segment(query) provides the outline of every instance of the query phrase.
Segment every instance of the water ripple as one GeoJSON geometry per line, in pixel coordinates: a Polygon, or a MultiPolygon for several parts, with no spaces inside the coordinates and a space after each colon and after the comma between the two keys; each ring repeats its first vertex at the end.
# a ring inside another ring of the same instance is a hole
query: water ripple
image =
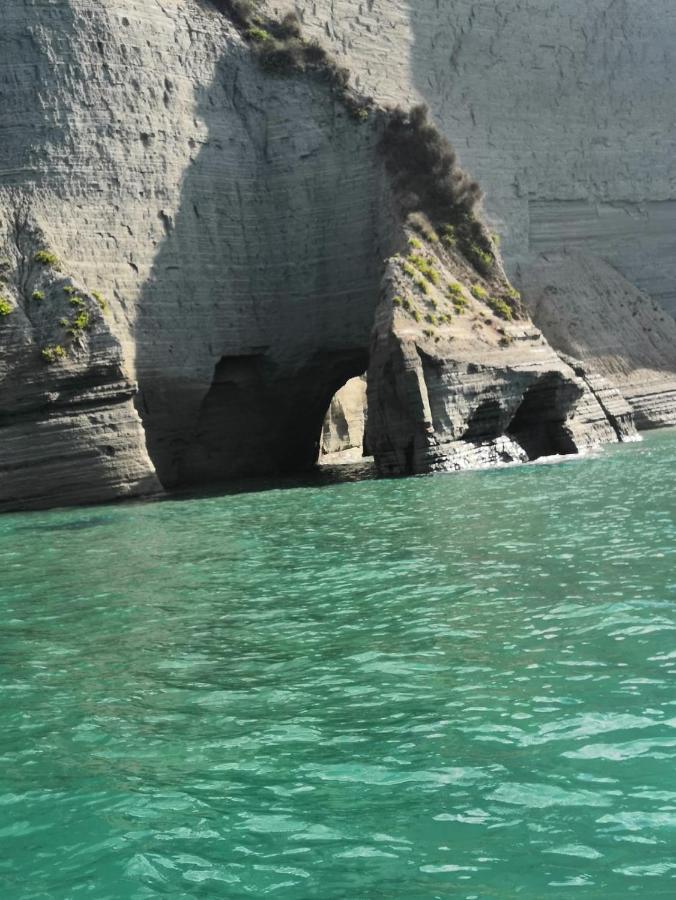
{"type": "Polygon", "coordinates": [[[18,900],[278,897],[290,900],[427,900],[441,896],[555,898],[576,894],[597,900],[629,895],[671,899],[676,875],[676,652],[673,647],[676,624],[676,435],[664,432],[577,462],[404,480],[295,485],[287,489],[5,517],[0,523],[2,637],[0,649],[0,897],[18,900]]]}

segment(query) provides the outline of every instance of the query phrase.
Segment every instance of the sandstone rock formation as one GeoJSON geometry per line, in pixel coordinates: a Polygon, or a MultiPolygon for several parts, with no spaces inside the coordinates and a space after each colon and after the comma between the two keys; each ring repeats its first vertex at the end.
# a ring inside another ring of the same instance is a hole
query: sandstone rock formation
{"type": "Polygon", "coordinates": [[[320,461],[326,463],[359,460],[364,454],[364,437],[367,407],[366,400],[367,383],[364,375],[350,379],[332,398],[323,424],[320,442],[320,461]]]}
{"type": "MultiPolygon", "coordinates": [[[[391,252],[394,217],[383,167],[376,152],[377,124],[356,122],[320,83],[303,78],[264,75],[231,23],[207,3],[183,0],[168,5],[157,0],[123,0],[115,5],[69,0],[40,6],[11,4],[4,10],[1,33],[3,141],[0,145],[0,221],[6,234],[19,212],[79,285],[105,293],[109,304],[108,327],[121,348],[120,380],[140,385],[136,399],[152,461],[164,486],[301,467],[315,460],[322,420],[334,391],[367,368],[369,339],[384,259],[391,252]]],[[[41,359],[42,331],[28,329],[31,296],[19,289],[11,297],[17,312],[2,319],[2,355],[19,340],[38,381],[71,366],[70,358],[48,367],[41,359]]],[[[0,428],[0,505],[21,495],[16,473],[25,461],[24,448],[0,428]]],[[[40,496],[81,498],[81,479],[59,468],[58,483],[35,485],[40,496]]],[[[34,428],[29,439],[46,459],[52,452],[44,432],[34,428]]],[[[47,296],[42,315],[58,327],[63,312],[47,296]]],[[[3,409],[13,409],[13,388],[2,384],[3,409]]],[[[147,464],[144,448],[129,445],[140,470],[147,464]]],[[[141,483],[134,473],[121,492],[139,490],[141,483]]],[[[80,444],[85,456],[94,437],[80,444]]],[[[12,253],[5,242],[0,256],[12,253]]]]}
{"type": "Polygon", "coordinates": [[[98,501],[161,490],[147,452],[141,421],[132,403],[137,389],[124,370],[120,343],[111,333],[106,316],[108,305],[101,294],[90,295],[81,285],[58,271],[62,264],[40,248],[39,236],[32,233],[21,219],[14,220],[11,230],[0,237],[3,251],[0,314],[0,509],[18,509],[65,503],[98,501]]]}
{"type": "MultiPolygon", "coordinates": [[[[630,419],[612,384],[602,386],[617,402],[613,416],[605,415],[592,385],[600,383],[591,359],[579,364],[579,375],[561,360],[526,319],[501,323],[468,289],[478,277],[463,254],[425,244],[423,254],[438,254],[445,284],[456,279],[469,310],[428,336],[403,308],[393,308],[401,264],[384,261],[408,252],[399,202],[379,150],[384,121],[381,112],[355,117],[322,79],[262,71],[238,29],[206,0],[96,0],[5,5],[0,33],[0,508],[84,502],[256,473],[275,473],[312,465],[330,398],[350,379],[369,370],[369,440],[384,472],[444,468],[469,458],[468,443],[523,458],[631,435],[630,419]],[[428,435],[410,458],[410,428],[428,435]],[[415,368],[419,397],[402,388],[415,368]],[[40,250],[62,261],[57,267],[37,262],[40,250]]],[[[398,51],[402,33],[407,43],[406,66],[419,50],[412,31],[435,16],[441,40],[449,37],[443,8],[424,4],[417,24],[402,3],[354,5],[361,45],[337,47],[355,68],[355,81],[379,99],[408,100],[420,77],[409,69],[405,87],[398,53],[375,52],[383,32],[398,51]],[[389,73],[392,91],[379,91],[389,73]],[[372,32],[359,30],[375,16],[372,32]]],[[[484,138],[460,134],[466,163],[489,184],[488,212],[512,210],[486,173],[512,178],[509,153],[502,147],[483,155],[484,138]]],[[[519,216],[501,218],[509,224],[508,258],[514,262],[525,246],[519,216]]],[[[323,0],[312,9],[301,4],[309,27],[335,43],[335,27],[324,36],[323,0]]],[[[510,291],[502,273],[485,283],[493,291],[510,291]]],[[[459,103],[453,115],[465,116],[468,104],[459,103]]],[[[457,60],[468,51],[454,40],[457,60]]]]}

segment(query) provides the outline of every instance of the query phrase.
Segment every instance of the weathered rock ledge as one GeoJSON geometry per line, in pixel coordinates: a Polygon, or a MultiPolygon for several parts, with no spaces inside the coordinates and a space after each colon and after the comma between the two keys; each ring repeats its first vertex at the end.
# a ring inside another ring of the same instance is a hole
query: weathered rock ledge
{"type": "Polygon", "coordinates": [[[499,268],[491,278],[481,278],[456,249],[427,244],[423,254],[431,265],[434,282],[409,278],[405,261],[396,257],[389,262],[383,284],[383,298],[377,311],[368,377],[368,422],[366,438],[382,474],[394,474],[448,471],[532,460],[545,456],[577,453],[605,443],[637,439],[631,410],[616,390],[596,372],[571,359],[562,360],[516,304],[513,314],[503,299],[515,296],[499,268]]]}

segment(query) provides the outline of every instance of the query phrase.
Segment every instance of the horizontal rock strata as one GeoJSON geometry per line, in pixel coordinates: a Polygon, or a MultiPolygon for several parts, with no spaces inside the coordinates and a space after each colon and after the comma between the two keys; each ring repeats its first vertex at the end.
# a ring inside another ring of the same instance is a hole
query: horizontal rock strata
{"type": "Polygon", "coordinates": [[[367,439],[381,473],[392,474],[447,471],[582,452],[603,443],[636,439],[631,411],[614,389],[595,372],[577,371],[560,357],[527,318],[494,302],[510,288],[500,273],[489,279],[480,278],[455,250],[426,247],[426,257],[433,267],[434,283],[409,278],[401,258],[391,259],[384,281],[384,296],[377,312],[368,377],[368,418],[367,439]]]}
{"type": "Polygon", "coordinates": [[[651,3],[621,2],[490,0],[479,3],[472,0],[265,0],[265,7],[277,10],[298,9],[307,35],[326,42],[360,87],[382,102],[410,104],[423,101],[485,191],[487,218],[502,237],[502,250],[510,273],[533,252],[588,249],[609,261],[630,280],[676,315],[676,260],[672,238],[676,221],[676,156],[674,152],[673,85],[676,81],[676,8],[670,0],[655,0],[651,3]]]}
{"type": "Polygon", "coordinates": [[[88,293],[79,283],[55,270],[56,260],[47,265],[35,260],[41,254],[34,236],[17,225],[11,242],[5,235],[1,292],[5,305],[0,324],[0,511],[107,500],[161,489],[146,450],[144,432],[133,402],[137,388],[124,369],[120,342],[111,334],[105,298],[88,293]]]}
{"type": "MultiPolygon", "coordinates": [[[[421,471],[567,452],[634,435],[630,405],[643,423],[667,422],[672,401],[659,378],[627,390],[599,358],[542,336],[520,309],[499,266],[489,278],[478,274],[483,253],[423,240],[419,253],[438,269],[444,288],[460,285],[452,297],[431,281],[426,293],[401,263],[410,250],[401,190],[379,151],[387,117],[382,109],[350,109],[326,78],[261,68],[248,38],[208,1],[60,0],[56,2],[6,5],[0,41],[0,509],[102,500],[246,475],[291,471],[313,465],[320,450],[322,425],[332,397],[348,380],[369,370],[368,444],[383,471],[421,471]],[[569,365],[552,350],[552,343],[573,358],[569,365]]],[[[503,22],[497,5],[419,3],[299,4],[310,35],[321,35],[353,69],[353,83],[383,101],[428,96],[436,119],[460,148],[464,161],[489,187],[488,214],[505,225],[507,260],[531,264],[528,203],[586,195],[577,168],[581,135],[549,164],[529,122],[544,123],[542,95],[495,64],[495,47],[519,39],[518,67],[523,67],[523,9],[503,22]],[[506,120],[503,91],[516,92],[527,111],[516,126],[506,120]],[[555,186],[544,183],[549,170],[562,172],[555,186]],[[491,59],[490,75],[477,49],[485,47],[491,59]]],[[[610,199],[631,182],[628,203],[654,199],[647,175],[638,182],[620,176],[603,155],[610,199]]],[[[651,135],[651,178],[667,188],[655,161],[665,158],[662,138],[651,135]]],[[[592,59],[604,58],[606,41],[592,35],[592,59]]],[[[617,158],[646,142],[622,141],[617,158]]],[[[565,136],[543,132],[552,147],[565,136]]],[[[539,13],[529,27],[542,38],[539,13]]],[[[539,57],[524,68],[534,77],[539,57]]]]}
{"type": "Polygon", "coordinates": [[[639,290],[603,260],[578,253],[546,254],[524,269],[522,276],[524,299],[535,322],[555,349],[580,361],[606,379],[627,402],[633,411],[637,425],[642,428],[676,425],[676,322],[649,297],[639,290]]]}
{"type": "MultiPolygon", "coordinates": [[[[188,0],[166,3],[123,0],[112,7],[97,0],[65,0],[56,4],[11,4],[3,13],[0,47],[3,140],[0,144],[0,230],[9,233],[17,216],[23,217],[78,285],[103,292],[109,304],[105,327],[114,337],[120,370],[139,390],[133,401],[144,423],[137,457],[141,469],[148,464],[145,445],[163,485],[198,483],[260,472],[279,472],[310,465],[316,460],[321,423],[332,396],[350,377],[364,373],[383,260],[391,252],[395,218],[377,145],[379,122],[355,120],[319,79],[265,74],[230,21],[209,4],[188,0]]],[[[76,366],[83,384],[98,378],[98,364],[83,350],[49,366],[40,357],[42,345],[65,342],[62,314],[45,301],[43,314],[31,308],[30,292],[10,285],[8,299],[17,311],[2,319],[3,407],[14,414],[17,394],[12,381],[39,379],[59,394],[58,372],[76,366]],[[25,347],[22,366],[10,348],[20,330],[25,347]],[[45,336],[36,324],[38,315],[49,316],[54,330],[45,336]]],[[[67,489],[56,468],[34,470],[32,492],[62,503],[67,489]]],[[[120,458],[116,489],[92,487],[86,498],[140,490],[143,484],[120,458]]],[[[20,462],[21,444],[0,428],[0,459],[8,474],[20,462]]],[[[13,478],[10,489],[18,498],[27,489],[13,478]]],[[[75,484],[69,499],[78,503],[84,496],[75,484]]],[[[28,256],[17,251],[14,269],[28,256]]]]}

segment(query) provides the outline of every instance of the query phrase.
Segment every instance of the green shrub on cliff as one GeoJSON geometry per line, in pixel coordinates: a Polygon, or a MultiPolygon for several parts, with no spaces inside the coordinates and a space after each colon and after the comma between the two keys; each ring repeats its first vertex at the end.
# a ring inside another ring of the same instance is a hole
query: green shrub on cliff
{"type": "Polygon", "coordinates": [[[71,322],[67,332],[72,336],[76,337],[89,328],[90,322],[90,315],[82,309],[74,318],[71,322]]]}
{"type": "Polygon", "coordinates": [[[430,243],[435,244],[439,242],[439,236],[425,215],[419,212],[412,212],[407,219],[407,224],[416,231],[430,243]]]}
{"type": "Polygon", "coordinates": [[[254,26],[249,28],[248,28],[246,33],[250,40],[260,43],[272,42],[273,39],[271,34],[264,29],[254,26]]]}
{"type": "Polygon", "coordinates": [[[106,312],[108,308],[107,302],[101,293],[97,291],[91,291],[92,296],[100,308],[102,312],[106,312]]]}
{"type": "Polygon", "coordinates": [[[428,297],[430,293],[430,286],[428,282],[425,277],[421,274],[417,274],[414,280],[417,287],[428,297]]]}
{"type": "Polygon", "coordinates": [[[482,300],[486,300],[488,297],[488,291],[481,285],[477,283],[471,286],[470,290],[473,296],[477,299],[482,300]]]}
{"type": "Polygon", "coordinates": [[[39,290],[35,290],[32,294],[32,299],[37,302],[41,302],[45,299],[45,295],[43,291],[39,290]]]}
{"type": "Polygon", "coordinates": [[[10,302],[4,297],[0,297],[0,316],[4,317],[10,315],[13,311],[14,308],[10,302]]]}
{"type": "Polygon", "coordinates": [[[463,247],[463,251],[465,255],[479,273],[485,276],[489,275],[492,271],[495,263],[495,259],[491,250],[483,249],[475,242],[470,242],[463,247]]]}
{"type": "Polygon", "coordinates": [[[504,319],[509,320],[513,319],[513,313],[511,307],[501,298],[490,297],[487,301],[488,305],[495,314],[504,319]]]}
{"type": "Polygon", "coordinates": [[[255,17],[257,4],[252,0],[212,0],[213,5],[221,12],[227,15],[240,27],[245,28],[249,27],[255,17]]]}
{"type": "Polygon", "coordinates": [[[35,262],[46,267],[57,269],[60,267],[60,262],[58,257],[53,252],[43,249],[36,252],[34,259],[35,262]]]}
{"type": "Polygon", "coordinates": [[[413,266],[424,276],[431,282],[437,286],[440,282],[440,278],[439,273],[428,259],[418,254],[410,254],[407,261],[413,266]]]}
{"type": "Polygon", "coordinates": [[[440,227],[441,238],[442,242],[448,247],[455,247],[457,240],[457,236],[455,227],[449,224],[445,224],[440,227]]]}
{"type": "Polygon", "coordinates": [[[446,222],[453,216],[451,225],[465,213],[471,213],[481,195],[480,186],[458,166],[456,153],[448,141],[428,119],[428,111],[426,105],[418,105],[408,111],[398,108],[392,109],[381,141],[381,149],[385,157],[387,167],[401,195],[407,196],[436,223],[446,222]]]}
{"type": "Polygon", "coordinates": [[[506,304],[509,306],[513,316],[519,317],[523,315],[523,307],[521,295],[519,291],[510,286],[507,291],[505,299],[506,304]]]}
{"type": "MultiPolygon", "coordinates": [[[[259,62],[264,69],[276,75],[281,75],[310,72],[344,93],[349,79],[349,72],[338,64],[334,59],[318,42],[305,40],[302,35],[300,20],[296,12],[289,12],[280,19],[264,15],[257,4],[248,0],[212,0],[213,5],[232,20],[242,34],[254,47],[259,62]]],[[[346,92],[343,98],[347,109],[358,121],[367,118],[370,101],[348,96],[346,92]]]]}
{"type": "Polygon", "coordinates": [[[43,360],[49,364],[53,364],[66,357],[67,353],[64,347],[60,345],[49,345],[41,349],[41,356],[43,360]]]}
{"type": "Polygon", "coordinates": [[[423,216],[442,232],[442,239],[448,247],[457,246],[474,268],[486,276],[493,270],[495,264],[494,251],[490,236],[483,224],[476,218],[474,210],[481,196],[479,184],[459,167],[454,149],[429,119],[427,107],[420,105],[408,111],[398,108],[390,110],[380,145],[390,175],[402,206],[411,215],[423,216]]]}

